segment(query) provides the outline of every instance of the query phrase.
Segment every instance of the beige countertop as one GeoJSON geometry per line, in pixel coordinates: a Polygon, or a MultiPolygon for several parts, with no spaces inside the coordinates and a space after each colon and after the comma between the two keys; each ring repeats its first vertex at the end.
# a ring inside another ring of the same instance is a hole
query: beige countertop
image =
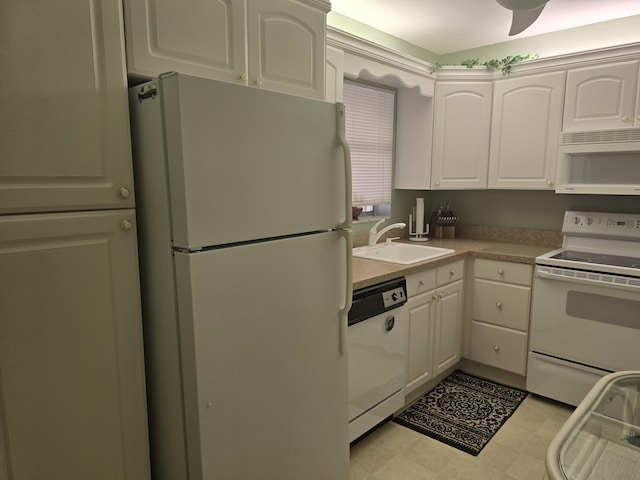
{"type": "MultiPolygon", "coordinates": [[[[455,253],[411,265],[402,265],[358,258],[353,258],[353,286],[354,290],[395,278],[469,257],[482,258],[530,264],[534,264],[535,257],[559,247],[556,246],[505,242],[490,240],[465,238],[456,238],[452,239],[430,239],[425,245],[444,248],[453,249],[455,253]]],[[[404,243],[416,243],[406,240],[400,240],[404,243]]]]}

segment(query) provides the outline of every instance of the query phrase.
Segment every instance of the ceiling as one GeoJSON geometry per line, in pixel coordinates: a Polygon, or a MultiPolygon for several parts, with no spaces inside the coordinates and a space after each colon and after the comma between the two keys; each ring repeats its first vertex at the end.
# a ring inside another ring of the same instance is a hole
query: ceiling
{"type": "Polygon", "coordinates": [[[511,24],[512,12],[499,5],[495,0],[331,0],[332,11],[353,19],[439,55],[486,46],[507,41],[640,14],[640,0],[550,0],[535,23],[519,35],[509,38],[508,33],[511,24]]]}

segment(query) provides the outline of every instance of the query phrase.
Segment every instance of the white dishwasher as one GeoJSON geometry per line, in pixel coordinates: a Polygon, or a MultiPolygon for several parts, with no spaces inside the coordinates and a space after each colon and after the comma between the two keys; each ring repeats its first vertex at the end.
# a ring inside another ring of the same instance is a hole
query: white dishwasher
{"type": "Polygon", "coordinates": [[[399,278],[358,290],[353,293],[353,303],[349,313],[348,342],[349,402],[349,442],[354,441],[387,419],[404,406],[405,327],[406,323],[404,305],[407,300],[405,278],[399,278]]]}

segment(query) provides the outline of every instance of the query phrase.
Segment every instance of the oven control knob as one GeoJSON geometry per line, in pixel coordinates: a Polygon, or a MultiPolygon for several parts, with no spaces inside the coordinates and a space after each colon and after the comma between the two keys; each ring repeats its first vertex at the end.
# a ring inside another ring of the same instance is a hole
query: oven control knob
{"type": "Polygon", "coordinates": [[[576,224],[576,225],[580,223],[580,218],[581,217],[578,216],[574,217],[574,224],[576,224]]]}
{"type": "Polygon", "coordinates": [[[591,217],[587,217],[586,220],[587,225],[591,225],[593,223],[593,219],[591,217]]]}

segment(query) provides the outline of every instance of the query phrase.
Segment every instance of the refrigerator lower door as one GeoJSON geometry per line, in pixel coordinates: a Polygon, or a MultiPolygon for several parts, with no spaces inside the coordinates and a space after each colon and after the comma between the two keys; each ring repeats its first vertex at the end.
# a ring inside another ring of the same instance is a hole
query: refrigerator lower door
{"type": "Polygon", "coordinates": [[[337,231],[270,241],[188,254],[175,254],[177,280],[185,408],[190,479],[267,479],[347,480],[349,459],[348,442],[347,359],[340,351],[340,331],[339,310],[344,305],[347,253],[345,237],[337,231]]]}

